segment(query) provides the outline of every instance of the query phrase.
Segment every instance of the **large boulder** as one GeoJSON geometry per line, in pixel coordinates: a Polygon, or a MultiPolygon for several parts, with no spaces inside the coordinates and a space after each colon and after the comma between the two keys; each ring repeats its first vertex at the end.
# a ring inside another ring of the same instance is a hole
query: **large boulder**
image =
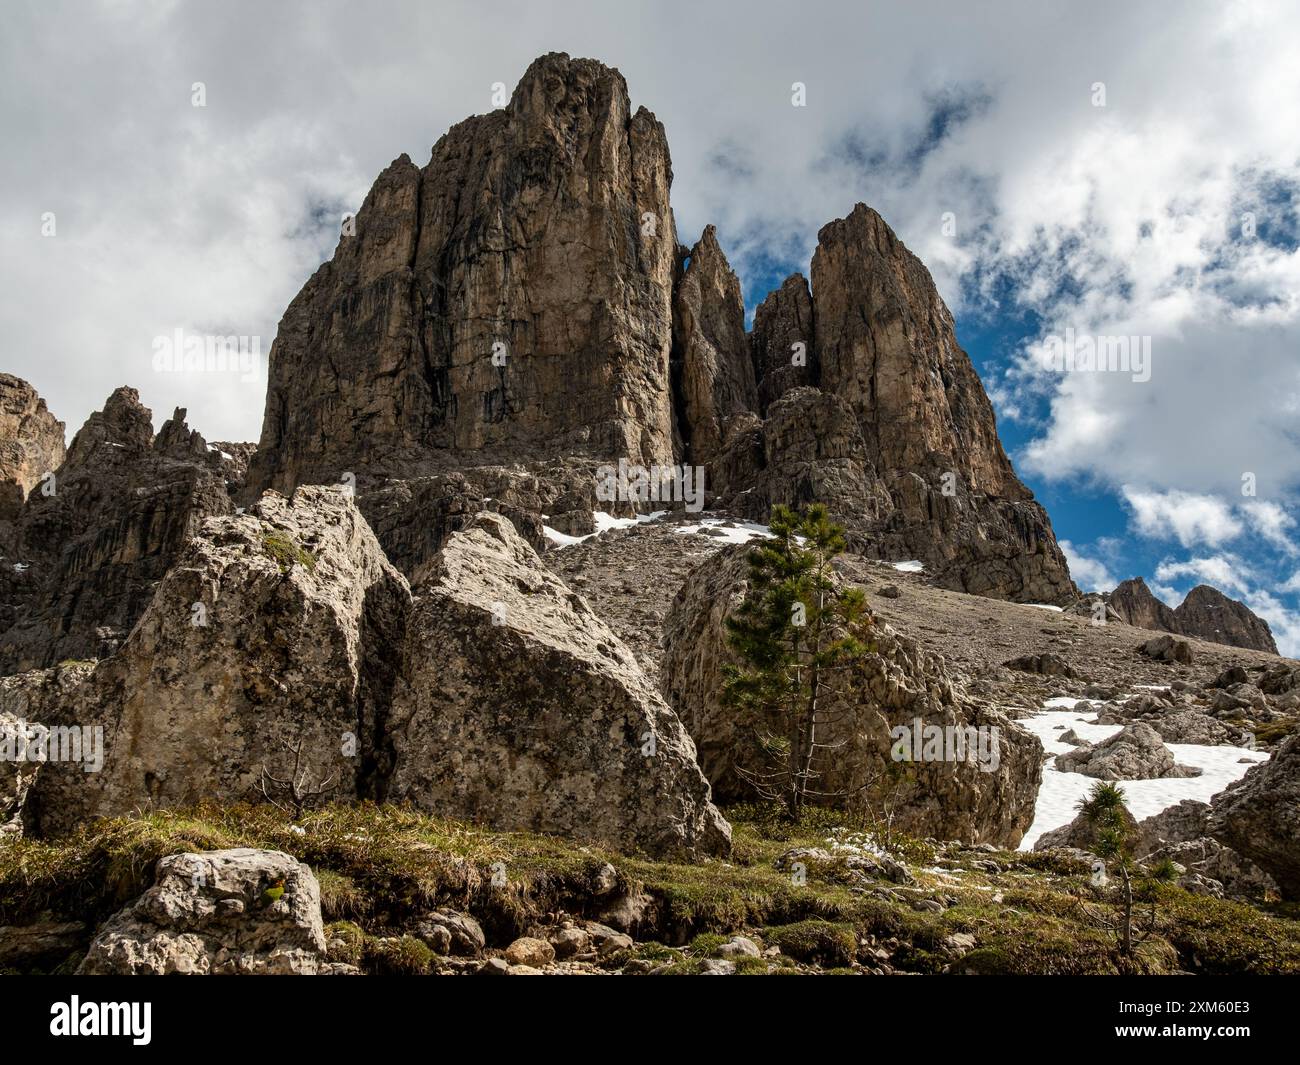
{"type": "Polygon", "coordinates": [[[140,808],[186,806],[205,798],[229,802],[263,796],[265,784],[273,797],[286,798],[283,787],[274,783],[297,773],[339,798],[358,795],[378,768],[379,733],[409,602],[407,582],[389,563],[346,490],[304,486],[289,500],[270,492],[248,513],[209,520],[165,579],[129,639],[116,654],[100,662],[54,711],[56,723],[102,728],[105,756],[101,772],[84,773],[79,765],[46,764],[28,801],[42,832],[63,832],[99,814],[116,815],[140,808]]]}
{"type": "MultiPolygon", "coordinates": [[[[70,701],[94,668],[91,663],[71,663],[50,669],[0,677],[0,838],[21,836],[33,817],[28,802],[34,782],[51,755],[51,747],[59,755],[73,748],[74,733],[66,729],[52,739],[48,729],[60,716],[60,707],[70,701]]],[[[81,766],[96,772],[103,752],[94,746],[94,735],[75,732],[76,753],[81,756],[81,766]]]]}
{"type": "MultiPolygon", "coordinates": [[[[887,809],[895,828],[916,835],[1015,846],[1029,825],[1041,776],[1041,743],[1001,713],[966,699],[954,684],[942,658],[929,654],[882,622],[873,622],[872,649],[843,680],[840,692],[825,699],[824,742],[834,745],[817,761],[817,790],[843,796],[837,801],[877,813],[887,809]],[[910,738],[916,726],[982,730],[996,755],[981,766],[971,759],[896,758],[897,728],[906,729],[910,738]]],[[[661,689],[696,740],[702,766],[720,797],[730,800],[754,797],[750,781],[767,767],[751,724],[723,700],[724,665],[738,661],[727,641],[726,619],[742,604],[748,588],[748,549],[736,546],[706,561],[688,576],[677,595],[665,625],[661,689]]]]}
{"type": "Polygon", "coordinates": [[[1075,772],[1099,779],[1112,781],[1200,776],[1200,769],[1177,765],[1172,754],[1164,744],[1159,733],[1145,722],[1134,722],[1112,736],[1095,744],[1086,744],[1056,757],[1055,767],[1064,772],[1075,772]]]}
{"type": "Polygon", "coordinates": [[[318,882],[309,868],[283,852],[242,848],[212,852],[175,854],[158,861],[154,886],[110,919],[98,931],[77,973],[84,975],[266,975],[315,975],[324,967],[326,950],[318,882]]]}
{"type": "Polygon", "coordinates": [[[1194,657],[1190,644],[1183,640],[1176,640],[1172,635],[1164,635],[1145,641],[1138,649],[1140,654],[1155,661],[1189,665],[1194,661],[1194,657]]]}
{"type": "Polygon", "coordinates": [[[1272,876],[1288,898],[1300,898],[1300,735],[1293,735],[1286,740],[1268,761],[1253,767],[1241,778],[1211,800],[1210,835],[1252,860],[1272,876]]]}
{"type": "Polygon", "coordinates": [[[650,685],[632,655],[583,600],[552,574],[503,515],[485,513],[451,536],[419,585],[387,724],[394,764],[386,798],[504,829],[557,833],[655,853],[721,854],[729,850],[730,828],[712,804],[708,784],[696,763],[694,746],[679,721],[650,685]]]}

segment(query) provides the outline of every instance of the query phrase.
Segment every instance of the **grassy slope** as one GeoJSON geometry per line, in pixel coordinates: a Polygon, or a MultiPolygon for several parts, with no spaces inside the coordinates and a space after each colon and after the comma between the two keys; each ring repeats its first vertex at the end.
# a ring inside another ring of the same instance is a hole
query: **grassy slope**
{"type": "MultiPolygon", "coordinates": [[[[881,965],[912,972],[1108,973],[1124,969],[1108,927],[1115,909],[1092,893],[1085,866],[1059,855],[1022,854],[907,843],[898,848],[918,881],[912,889],[864,878],[840,858],[808,868],[807,884],[798,885],[773,862],[793,845],[823,846],[832,822],[793,831],[754,809],[733,810],[736,848],[731,863],[675,864],[613,854],[547,837],[492,832],[391,807],[336,806],[308,814],[301,834],[273,807],[207,809],[107,820],[62,843],[24,840],[0,847],[0,925],[20,925],[41,919],[80,920],[92,928],[150,885],[156,859],[178,851],[250,846],[280,849],[310,864],[320,878],[325,921],[334,923],[334,940],[350,944],[341,956],[371,971],[427,972],[434,960],[413,937],[401,938],[414,919],[436,905],[471,911],[483,923],[491,947],[501,947],[553,912],[595,917],[599,904],[589,890],[595,871],[609,860],[625,886],[641,885],[658,903],[654,926],[637,934],[642,943],[603,964],[614,969],[634,956],[668,964],[671,972],[691,972],[727,933],[745,931],[785,955],[779,962],[744,960],[741,971],[845,971],[881,965]],[[973,935],[977,944],[960,961],[945,941],[960,931],[973,935]],[[941,901],[942,913],[915,909],[922,899],[941,901]],[[505,887],[492,887],[493,866],[505,870],[505,887]]],[[[1155,934],[1144,944],[1135,965],[1141,971],[1300,972],[1300,922],[1287,915],[1195,896],[1171,887],[1159,889],[1155,934]]]]}

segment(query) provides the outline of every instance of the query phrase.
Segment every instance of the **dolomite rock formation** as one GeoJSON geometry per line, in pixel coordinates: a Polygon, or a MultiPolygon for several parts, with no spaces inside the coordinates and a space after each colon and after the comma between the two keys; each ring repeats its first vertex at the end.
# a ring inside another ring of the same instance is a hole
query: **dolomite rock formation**
{"type": "Polygon", "coordinates": [[[927,271],[877,213],[859,203],[849,215],[822,228],[812,266],[816,358],[821,388],[842,398],[856,414],[867,445],[866,454],[891,495],[894,507],[882,526],[860,530],[863,537],[890,558],[921,558],[941,586],[1021,601],[1056,602],[1074,598],[1075,590],[1046,514],[1016,476],[997,436],[992,408],[968,357],[957,344],[952,320],[927,271]]]}
{"type": "MultiPolygon", "coordinates": [[[[32,725],[43,726],[59,720],[61,707],[71,700],[93,668],[89,663],[78,663],[11,676],[0,676],[0,742],[4,745],[6,757],[0,759],[0,838],[21,836],[34,817],[28,803],[33,784],[45,766],[27,746],[29,736],[33,741],[40,735],[30,731],[32,725]],[[21,759],[18,744],[22,735],[21,759]]],[[[83,750],[83,758],[89,761],[91,757],[83,750]]]]}
{"type": "Polygon", "coordinates": [[[744,323],[744,307],[739,280],[731,270],[717,242],[714,226],[708,226],[689,254],[689,262],[674,295],[673,309],[675,389],[681,398],[683,449],[683,460],[692,464],[706,463],[722,450],[729,420],[755,410],[758,404],[754,375],[744,323]]]}
{"type": "Polygon", "coordinates": [[[653,853],[722,854],[730,848],[730,828],[711,802],[709,786],[696,763],[694,746],[681,724],[650,685],[632,655],[583,600],[554,576],[502,515],[483,514],[449,539],[418,589],[386,728],[392,751],[392,771],[385,796],[446,816],[468,819],[502,829],[540,831],[610,843],[653,853]]]}
{"type": "Polygon", "coordinates": [[[154,886],[100,927],[77,974],[81,975],[317,975],[325,965],[326,944],[321,913],[319,884],[309,868],[283,852],[240,848],[220,851],[176,854],[158,860],[154,886]]]}
{"type": "MultiPolygon", "coordinates": [[[[65,832],[97,815],[115,815],[150,807],[184,807],[204,799],[231,802],[263,797],[263,771],[283,780],[297,768],[340,800],[358,795],[373,772],[382,707],[386,706],[395,666],[390,650],[399,644],[409,605],[408,584],[386,559],[358,510],[342,489],[307,486],[288,499],[269,493],[248,513],[209,520],[165,578],[129,639],[114,655],[102,661],[50,712],[54,723],[102,726],[106,758],[101,772],[85,773],[79,765],[44,765],[28,799],[29,817],[45,835],[65,832]]],[[[271,796],[286,797],[272,785],[271,796]]]]}
{"type": "Polygon", "coordinates": [[[213,450],[185,425],[185,411],[179,408],[154,439],[151,411],[142,405],[134,388],[118,388],[75,436],[47,494],[44,490],[32,493],[12,526],[16,563],[0,570],[0,672],[42,668],[65,659],[99,658],[113,652],[142,614],[160,581],[206,518],[233,511],[228,488],[238,476],[236,459],[213,450]]]}
{"type": "Polygon", "coordinates": [[[1209,835],[1253,861],[1276,880],[1284,896],[1291,899],[1300,898],[1300,735],[1291,735],[1268,761],[1251,768],[1245,775],[1211,800],[1209,835]]]}
{"type": "MultiPolygon", "coordinates": [[[[330,262],[320,268],[285,312],[271,355],[263,431],[243,498],[304,483],[356,482],[363,513],[391,515],[394,498],[429,507],[434,534],[415,546],[385,528],[380,537],[408,576],[472,510],[499,508],[536,547],[544,500],[581,500],[585,494],[546,464],[560,462],[705,465],[709,504],[761,520],[774,502],[823,500],[850,529],[854,549],[891,559],[920,558],[943,587],[1020,601],[1069,602],[1077,595],[1045,513],[1017,478],[997,437],[993,411],[928,272],[876,213],[863,205],[822,229],[809,283],[796,274],[764,300],[746,337],[741,289],[710,225],[693,248],[678,247],[669,198],[671,170],[664,130],[647,110],[632,111],[622,75],[598,63],[551,54],[529,67],[506,108],[459,123],[439,141],[424,169],[402,156],[381,174],[330,262]],[[543,484],[505,503],[478,487],[521,468],[543,484]],[[832,399],[791,398],[812,387],[832,399]]],[[[560,520],[576,529],[587,519],[577,506],[560,520]]]]}
{"type": "Polygon", "coordinates": [[[1210,585],[1200,585],[1192,589],[1177,609],[1171,609],[1152,594],[1141,577],[1124,581],[1105,597],[1109,608],[1128,624],[1178,635],[1190,636],[1212,642],[1277,654],[1277,647],[1268,624],[1242,603],[1231,599],[1210,585]]]}
{"type": "Polygon", "coordinates": [[[1226,645],[1278,653],[1277,647],[1268,624],[1240,602],[1229,598],[1212,586],[1198,585],[1190,591],[1184,601],[1174,612],[1183,634],[1226,645]]]}
{"type": "Polygon", "coordinates": [[[1078,596],[1045,512],[1016,476],[997,436],[993,410],[967,355],[957,346],[952,319],[926,270],[875,211],[859,203],[849,215],[822,228],[813,262],[811,295],[799,274],[790,278],[759,307],[750,341],[759,397],[750,423],[733,416],[734,430],[711,467],[710,490],[727,507],[759,519],[773,503],[824,502],[849,531],[852,547],[866,554],[891,559],[921,559],[939,585],[957,590],[1020,601],[1066,603],[1078,596]]]}
{"type": "MultiPolygon", "coordinates": [[[[842,745],[821,755],[817,790],[850,796],[846,802],[888,806],[896,826],[913,835],[1015,846],[1030,824],[1041,773],[1042,744],[999,712],[967,701],[953,683],[942,659],[927,653],[883,623],[876,622],[873,648],[848,682],[848,693],[827,699],[823,740],[842,745]],[[971,761],[894,761],[892,726],[912,726],[917,719],[930,725],[997,728],[998,763],[988,772],[971,761]]],[[[686,578],[665,624],[660,688],[696,741],[700,764],[721,799],[752,798],[744,773],[765,769],[750,725],[722,700],[723,665],[736,660],[726,641],[726,620],[745,598],[748,578],[747,549],[739,546],[711,558],[686,578]]]]}
{"type": "Polygon", "coordinates": [[[45,402],[27,382],[7,373],[0,373],[0,523],[15,519],[28,494],[47,474],[57,470],[63,461],[65,450],[65,427],[47,408],[45,402]]]}
{"type": "Polygon", "coordinates": [[[632,110],[623,76],[600,63],[551,53],[532,63],[505,108],[461,122],[439,140],[423,170],[402,155],[379,177],[355,219],[355,236],[342,235],[333,259],[320,268],[285,312],[270,355],[268,395],[261,439],[250,473],[251,493],[315,481],[336,483],[346,471],[399,468],[453,457],[458,467],[583,454],[643,463],[672,462],[673,448],[668,378],[676,240],[669,200],[671,166],[663,127],[647,109],[632,110]]]}
{"type": "Polygon", "coordinates": [[[1182,630],[1174,611],[1154,596],[1142,578],[1138,577],[1124,581],[1114,589],[1107,598],[1108,606],[1118,615],[1120,620],[1136,627],[1154,629],[1176,634],[1182,634],[1182,630]]]}
{"type": "Polygon", "coordinates": [[[755,312],[753,328],[749,338],[751,355],[758,384],[759,411],[766,417],[770,405],[792,388],[815,385],[818,379],[818,368],[815,362],[813,304],[807,281],[802,274],[794,274],[760,303],[755,312]]]}

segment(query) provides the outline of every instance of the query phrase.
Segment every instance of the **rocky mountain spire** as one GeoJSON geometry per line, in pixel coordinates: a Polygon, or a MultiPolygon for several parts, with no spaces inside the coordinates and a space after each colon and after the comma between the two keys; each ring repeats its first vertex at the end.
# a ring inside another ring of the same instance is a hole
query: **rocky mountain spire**
{"type": "Polygon", "coordinates": [[[758,383],[759,409],[766,416],[769,406],[791,388],[816,384],[818,379],[814,342],[813,304],[807,281],[802,274],[796,273],[787,278],[780,287],[769,293],[756,309],[750,341],[752,358],[758,383]]]}
{"type": "Polygon", "coordinates": [[[1230,598],[1211,586],[1202,584],[1192,589],[1182,603],[1173,612],[1184,634],[1227,645],[1265,651],[1275,654],[1279,651],[1267,622],[1257,616],[1244,604],[1230,598]]]}
{"type": "Polygon", "coordinates": [[[816,309],[816,348],[822,388],[845,399],[856,411],[879,469],[888,482],[917,472],[955,473],[961,489],[1015,502],[1033,498],[1017,478],[997,436],[993,409],[968,357],[957,344],[952,317],[939,296],[928,270],[902,243],[877,212],[859,203],[847,217],[831,222],[820,230],[812,267],[812,286],[816,309]]]}
{"type": "Polygon", "coordinates": [[[251,488],[287,488],[305,481],[332,481],[358,468],[452,458],[461,465],[585,454],[648,463],[672,460],[671,402],[667,387],[676,240],[669,200],[671,165],[663,126],[644,107],[633,113],[623,76],[598,62],[550,53],[531,64],[505,108],[461,122],[439,140],[423,170],[403,155],[380,176],[355,219],[355,236],[344,231],[333,259],[321,267],[286,311],[270,356],[268,396],[259,450],[250,470],[251,488]]]}
{"type": "Polygon", "coordinates": [[[596,508],[589,465],[624,458],[632,464],[703,464],[709,502],[763,521],[773,503],[827,502],[860,550],[890,559],[920,559],[947,588],[1028,601],[1063,601],[1077,594],[1045,513],[1017,477],[997,436],[993,410],[929,273],[876,212],[863,205],[821,229],[810,284],[795,274],[763,302],[747,337],[741,288],[710,225],[690,252],[678,247],[669,199],[671,167],[664,129],[645,108],[633,113],[622,75],[599,63],[552,53],[531,64],[506,108],[459,123],[440,139],[424,169],[402,156],[381,174],[339,246],[287,309],[272,350],[262,439],[249,469],[247,502],[264,488],[357,479],[360,506],[408,576],[440,546],[441,536],[412,544],[401,523],[448,529],[486,504],[510,510],[520,531],[537,543],[543,513],[552,527],[585,532],[596,508]]]}
{"type": "Polygon", "coordinates": [[[1142,577],[1122,581],[1107,598],[1108,604],[1125,623],[1138,627],[1160,630],[1182,635],[1182,628],[1174,611],[1154,596],[1142,577]]]}
{"type": "Polygon", "coordinates": [[[744,325],[744,307],[740,283],[717,242],[715,227],[709,225],[689,254],[689,262],[675,293],[673,307],[675,388],[680,397],[684,461],[701,464],[714,458],[722,448],[729,418],[758,408],[753,366],[744,325]]]}

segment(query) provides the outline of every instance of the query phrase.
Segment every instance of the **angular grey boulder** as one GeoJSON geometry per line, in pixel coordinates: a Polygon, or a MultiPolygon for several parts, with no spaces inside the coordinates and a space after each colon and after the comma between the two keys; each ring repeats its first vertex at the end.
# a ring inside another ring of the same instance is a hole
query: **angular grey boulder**
{"type": "Polygon", "coordinates": [[[306,486],[290,500],[269,492],[248,514],[210,519],[160,585],[157,593],[121,650],[101,662],[53,711],[64,722],[103,729],[103,771],[86,773],[80,765],[52,762],[42,767],[29,799],[41,833],[61,833],[100,815],[117,815],[148,807],[185,807],[204,799],[231,802],[262,797],[263,771],[283,780],[298,767],[311,787],[326,785],[337,798],[355,798],[375,759],[375,733],[392,679],[391,649],[398,645],[410,600],[406,581],[390,564],[345,490],[306,486]]]}
{"type": "Polygon", "coordinates": [[[326,948],[318,882],[309,868],[283,852],[242,848],[214,852],[174,854],[158,861],[155,885],[100,927],[77,973],[84,975],[249,974],[316,975],[324,965],[326,948]]]}
{"type": "Polygon", "coordinates": [[[1176,764],[1172,753],[1165,746],[1158,732],[1145,722],[1135,722],[1114,735],[1094,745],[1085,745],[1057,756],[1055,762],[1056,768],[1064,772],[1074,772],[1104,780],[1133,780],[1200,776],[1201,770],[1176,764]]]}
{"type": "MultiPolygon", "coordinates": [[[[1038,740],[996,710],[972,702],[956,687],[943,659],[927,652],[880,621],[875,624],[870,652],[838,681],[841,691],[827,698],[823,742],[830,745],[816,764],[818,790],[840,796],[839,803],[866,807],[871,813],[887,809],[894,827],[909,834],[1015,846],[1029,826],[1041,776],[1042,747],[1038,740]],[[983,736],[989,743],[987,766],[968,758],[905,761],[893,758],[897,727],[911,732],[918,725],[983,736]]],[[[725,664],[737,661],[726,640],[726,620],[744,601],[749,573],[748,548],[735,546],[708,559],[686,578],[665,622],[661,689],[699,745],[701,765],[720,796],[730,801],[754,798],[751,781],[767,767],[752,725],[722,699],[725,664]]]]}
{"type": "Polygon", "coordinates": [[[476,821],[499,829],[547,832],[640,849],[650,853],[722,854],[730,849],[730,828],[712,803],[709,786],[696,762],[694,745],[674,714],[653,689],[630,652],[584,602],[547,569],[506,517],[485,512],[449,539],[418,589],[387,724],[394,765],[386,796],[443,815],[476,821]]]}

